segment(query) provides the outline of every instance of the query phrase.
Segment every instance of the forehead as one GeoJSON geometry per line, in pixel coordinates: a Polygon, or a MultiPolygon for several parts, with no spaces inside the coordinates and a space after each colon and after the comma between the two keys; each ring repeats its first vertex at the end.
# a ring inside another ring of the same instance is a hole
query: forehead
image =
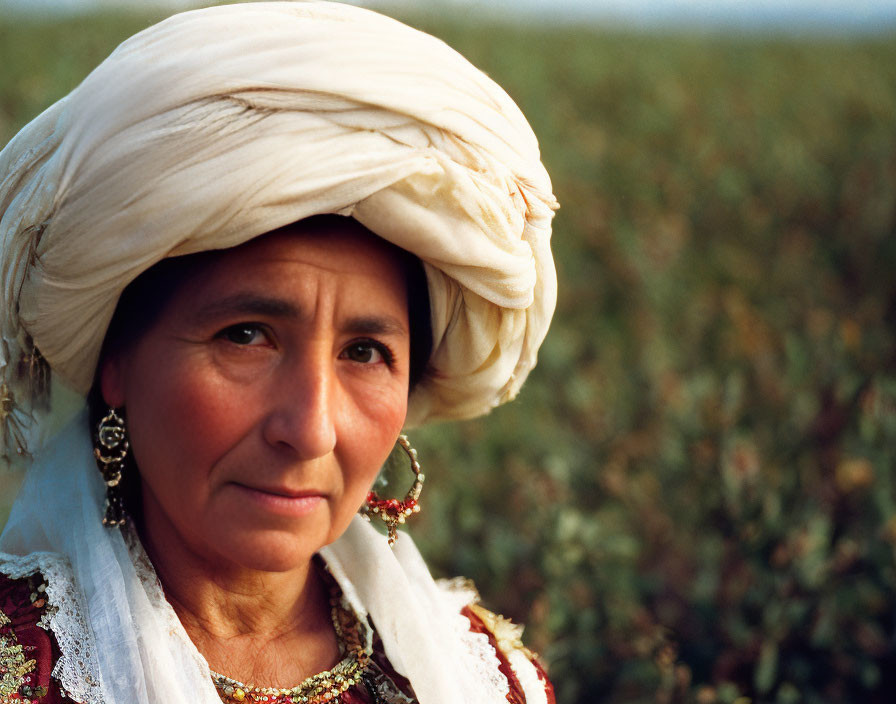
{"type": "Polygon", "coordinates": [[[370,273],[399,273],[403,271],[401,250],[371,232],[353,219],[336,216],[328,216],[299,222],[260,236],[237,247],[216,253],[215,262],[220,265],[239,268],[248,265],[268,262],[303,263],[321,269],[335,272],[370,273]]]}
{"type": "Polygon", "coordinates": [[[250,284],[263,284],[273,289],[301,285],[305,279],[335,278],[347,284],[366,285],[372,292],[393,294],[403,301],[406,295],[405,255],[401,250],[372,233],[354,220],[337,216],[330,216],[300,222],[260,236],[232,249],[216,251],[204,261],[188,289],[190,293],[221,293],[250,284]]]}

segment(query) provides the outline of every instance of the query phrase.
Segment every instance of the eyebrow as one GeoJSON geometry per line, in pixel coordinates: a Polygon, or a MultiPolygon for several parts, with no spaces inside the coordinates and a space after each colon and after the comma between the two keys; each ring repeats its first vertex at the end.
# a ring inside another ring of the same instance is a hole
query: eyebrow
{"type": "MultiPolygon", "coordinates": [[[[305,317],[302,310],[289,301],[277,298],[248,293],[238,293],[215,301],[198,309],[191,317],[198,321],[234,315],[251,315],[298,320],[305,317]]],[[[391,315],[354,316],[341,322],[340,330],[345,333],[365,335],[389,335],[400,336],[409,334],[407,328],[398,318],[391,315]]]]}
{"type": "Polygon", "coordinates": [[[353,334],[372,335],[403,336],[408,334],[406,327],[395,317],[388,315],[382,316],[364,316],[347,319],[341,326],[342,332],[349,332],[353,334]]]}
{"type": "Polygon", "coordinates": [[[191,317],[199,321],[211,318],[227,316],[235,314],[255,315],[293,319],[300,319],[301,311],[293,304],[282,299],[262,296],[246,293],[238,293],[215,301],[198,309],[191,317]]]}

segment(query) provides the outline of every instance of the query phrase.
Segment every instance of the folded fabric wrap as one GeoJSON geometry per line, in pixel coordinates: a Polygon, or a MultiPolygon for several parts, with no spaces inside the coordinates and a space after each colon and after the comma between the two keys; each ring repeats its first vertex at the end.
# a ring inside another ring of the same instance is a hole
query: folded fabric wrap
{"type": "Polygon", "coordinates": [[[381,15],[352,6],[321,2],[277,2],[215,7],[177,15],[126,40],[72,92],[23,128],[0,154],[0,260],[4,293],[0,318],[7,393],[13,389],[11,369],[36,349],[61,381],[83,394],[91,385],[105,331],[122,289],[143,271],[165,257],[229,247],[308,216],[329,212],[353,217],[373,231],[423,260],[430,290],[434,345],[429,373],[411,396],[408,425],[478,415],[515,396],[534,363],[556,303],[556,279],[549,244],[555,200],[532,130],[515,104],[500,87],[441,41],[381,15]]]}

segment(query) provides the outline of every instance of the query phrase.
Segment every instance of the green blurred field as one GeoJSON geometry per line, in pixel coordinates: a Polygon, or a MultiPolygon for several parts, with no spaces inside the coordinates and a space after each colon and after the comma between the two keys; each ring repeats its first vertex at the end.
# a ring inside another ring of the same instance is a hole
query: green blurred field
{"type": "MultiPolygon", "coordinates": [[[[594,31],[410,21],[444,38],[506,87],[533,123],[561,204],[554,239],[561,286],[557,317],[536,369],[518,401],[480,421],[432,428],[414,438],[429,479],[422,516],[412,531],[438,572],[474,577],[488,605],[528,624],[527,642],[548,660],[561,704],[596,702],[889,702],[896,687],[896,66],[895,37],[851,42],[631,35],[594,31]]],[[[104,15],[49,24],[0,23],[0,142],[5,142],[25,121],[69,90],[123,38],[150,19],[104,15]]],[[[14,478],[0,487],[3,505],[12,500],[14,478]]]]}

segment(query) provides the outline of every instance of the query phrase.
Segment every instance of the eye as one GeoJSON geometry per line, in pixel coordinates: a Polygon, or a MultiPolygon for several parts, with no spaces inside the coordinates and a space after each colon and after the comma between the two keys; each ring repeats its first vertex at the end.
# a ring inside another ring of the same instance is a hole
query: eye
{"type": "Polygon", "coordinates": [[[388,364],[392,363],[392,355],[386,346],[380,343],[373,341],[365,340],[352,343],[344,349],[340,356],[341,357],[360,364],[376,364],[384,362],[388,364]]]}
{"type": "Polygon", "coordinates": [[[262,329],[259,325],[250,323],[241,323],[239,324],[230,326],[220,331],[216,337],[220,338],[237,345],[244,346],[249,346],[263,344],[267,339],[262,329]]]}

